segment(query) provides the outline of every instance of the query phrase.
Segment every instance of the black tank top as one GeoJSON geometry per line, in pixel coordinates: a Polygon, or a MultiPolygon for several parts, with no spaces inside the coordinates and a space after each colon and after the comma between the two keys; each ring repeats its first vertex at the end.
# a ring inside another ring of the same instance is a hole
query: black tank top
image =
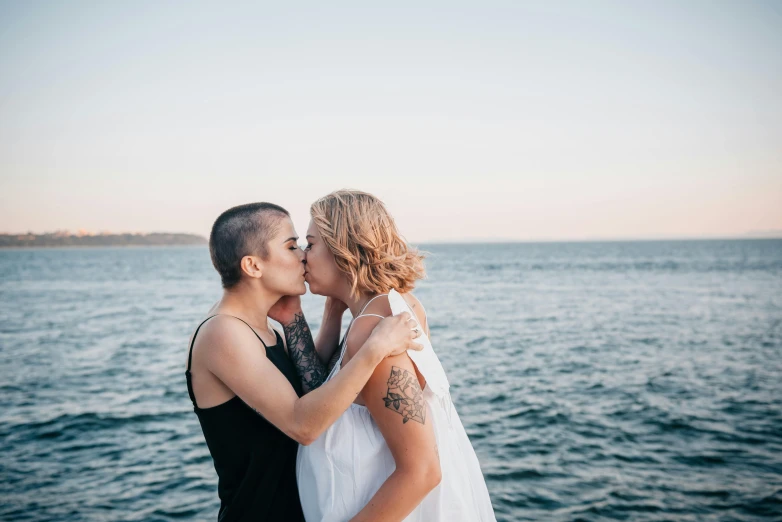
{"type": "MultiPolygon", "coordinates": [[[[218,493],[221,503],[218,518],[219,522],[250,521],[304,521],[300,503],[295,473],[298,444],[253,410],[237,396],[217,406],[202,409],[197,406],[193,391],[190,371],[193,345],[199,330],[213,315],[204,320],[198,327],[191,342],[186,376],[188,391],[200,424],[218,476],[218,493]]],[[[298,395],[302,396],[301,384],[295,368],[286,354],[279,333],[275,332],[277,343],[268,347],[253,330],[265,348],[267,357],[285,376],[298,395]]]]}

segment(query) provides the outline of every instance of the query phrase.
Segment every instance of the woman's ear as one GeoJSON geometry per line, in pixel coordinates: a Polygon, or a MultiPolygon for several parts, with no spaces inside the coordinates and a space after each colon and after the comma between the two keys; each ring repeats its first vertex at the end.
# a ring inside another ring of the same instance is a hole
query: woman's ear
{"type": "Polygon", "coordinates": [[[262,277],[263,267],[261,260],[257,256],[248,256],[243,257],[240,263],[242,271],[250,277],[258,279],[262,277]]]}

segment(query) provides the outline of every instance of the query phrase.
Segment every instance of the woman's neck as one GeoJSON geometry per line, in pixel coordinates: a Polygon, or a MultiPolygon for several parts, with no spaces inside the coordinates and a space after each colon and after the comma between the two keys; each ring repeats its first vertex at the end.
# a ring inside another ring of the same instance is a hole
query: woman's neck
{"type": "Polygon", "coordinates": [[[369,301],[381,294],[373,293],[363,293],[357,298],[350,297],[344,301],[348,306],[354,318],[360,314],[369,301]]]}
{"type": "Polygon", "coordinates": [[[237,316],[244,320],[254,328],[263,331],[268,330],[268,325],[267,318],[269,309],[279,300],[279,296],[271,296],[258,289],[243,287],[241,288],[231,289],[225,290],[222,298],[217,308],[217,313],[224,313],[237,316]]]}

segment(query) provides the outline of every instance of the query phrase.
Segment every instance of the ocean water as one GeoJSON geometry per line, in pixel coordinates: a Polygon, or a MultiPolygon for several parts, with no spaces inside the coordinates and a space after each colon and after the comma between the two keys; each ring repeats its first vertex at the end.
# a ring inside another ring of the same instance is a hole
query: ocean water
{"type": "MultiPolygon", "coordinates": [[[[433,343],[449,375],[454,401],[478,455],[499,520],[782,520],[782,240],[429,245],[428,275],[416,292],[428,311],[433,343]]],[[[205,247],[0,250],[0,519],[19,521],[130,520],[215,520],[217,512],[216,475],[186,391],[184,376],[187,340],[198,321],[221,293],[205,247]]],[[[312,327],[317,330],[323,298],[307,295],[303,304],[312,327]]]]}

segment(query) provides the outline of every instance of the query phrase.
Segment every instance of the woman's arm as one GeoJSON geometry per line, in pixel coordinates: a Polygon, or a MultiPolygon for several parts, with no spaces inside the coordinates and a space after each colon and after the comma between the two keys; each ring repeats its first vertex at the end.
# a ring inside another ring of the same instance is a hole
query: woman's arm
{"type": "Polygon", "coordinates": [[[236,319],[219,316],[207,323],[196,341],[196,349],[201,351],[206,368],[247,404],[279,429],[304,446],[312,442],[346,410],[371,376],[376,365],[390,354],[404,352],[406,348],[418,346],[413,339],[407,318],[393,317],[383,321],[354,358],[341,370],[337,376],[316,390],[299,398],[286,378],[273,363],[267,359],[263,350],[258,350],[258,339],[252,331],[236,319]]]}
{"type": "MultiPolygon", "coordinates": [[[[401,521],[440,483],[441,473],[436,440],[414,364],[407,354],[386,358],[378,365],[360,394],[385,439],[394,458],[396,466],[395,470],[363,509],[353,518],[353,522],[366,521],[401,521]]],[[[358,353],[358,349],[366,340],[380,319],[367,316],[353,325],[348,342],[348,353],[358,353]]]]}
{"type": "Polygon", "coordinates": [[[312,334],[301,307],[301,300],[299,296],[284,296],[269,310],[268,317],[282,324],[288,354],[296,369],[301,381],[303,390],[305,394],[321,386],[328,376],[328,359],[334,351],[337,344],[341,326],[341,319],[346,307],[341,301],[327,298],[324,315],[317,342],[313,342],[312,334]]]}

